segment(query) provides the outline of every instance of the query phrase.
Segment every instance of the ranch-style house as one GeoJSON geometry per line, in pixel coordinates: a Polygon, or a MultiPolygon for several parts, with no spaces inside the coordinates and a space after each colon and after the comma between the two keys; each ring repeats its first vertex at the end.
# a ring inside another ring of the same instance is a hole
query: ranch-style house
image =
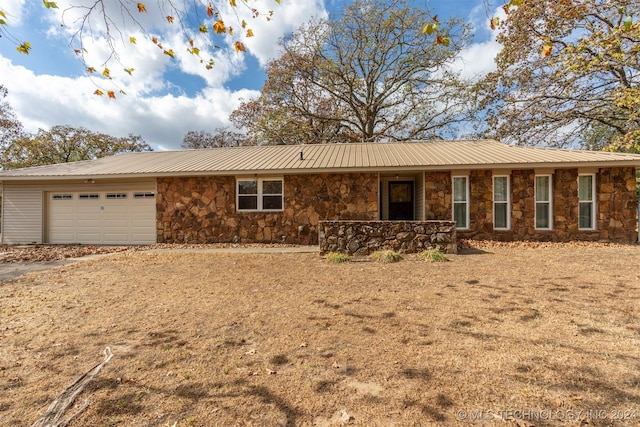
{"type": "Polygon", "coordinates": [[[638,242],[636,171],[640,166],[640,155],[511,146],[492,140],[448,141],[241,147],[194,150],[127,153],[95,160],[18,169],[0,172],[3,187],[2,210],[2,244],[119,244],[246,242],[280,242],[317,245],[323,222],[343,221],[376,222],[380,221],[455,222],[456,237],[470,239],[557,241],[583,240],[628,243],[638,242]]]}

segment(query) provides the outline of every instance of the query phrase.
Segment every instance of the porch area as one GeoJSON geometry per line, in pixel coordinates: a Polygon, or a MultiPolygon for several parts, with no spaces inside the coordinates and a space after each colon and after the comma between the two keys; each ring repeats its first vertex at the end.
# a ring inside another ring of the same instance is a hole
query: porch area
{"type": "Polygon", "coordinates": [[[332,252],[340,252],[358,256],[366,256],[378,250],[392,250],[402,253],[417,253],[427,249],[438,249],[445,253],[453,254],[457,253],[456,229],[454,221],[380,221],[320,221],[318,228],[318,239],[321,254],[332,252]]]}

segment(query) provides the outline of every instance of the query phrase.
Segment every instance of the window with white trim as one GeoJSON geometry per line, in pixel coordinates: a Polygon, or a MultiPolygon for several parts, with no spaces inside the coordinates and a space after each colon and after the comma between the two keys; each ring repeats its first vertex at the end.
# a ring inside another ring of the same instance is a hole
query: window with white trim
{"type": "Polygon", "coordinates": [[[548,230],[552,229],[552,175],[535,175],[535,229],[548,230]]]}
{"type": "Polygon", "coordinates": [[[493,225],[494,229],[502,230],[506,230],[510,229],[510,201],[509,180],[509,176],[493,176],[493,225]]]}
{"type": "Polygon", "coordinates": [[[596,214],[595,209],[595,174],[580,174],[578,177],[578,188],[579,210],[579,229],[595,229],[595,218],[596,214]]]}
{"type": "Polygon", "coordinates": [[[283,178],[257,178],[255,179],[237,179],[237,185],[236,189],[237,199],[237,211],[283,211],[283,178]]]}
{"type": "Polygon", "coordinates": [[[458,229],[469,229],[469,181],[467,176],[452,176],[453,196],[453,221],[455,221],[458,229]]]}

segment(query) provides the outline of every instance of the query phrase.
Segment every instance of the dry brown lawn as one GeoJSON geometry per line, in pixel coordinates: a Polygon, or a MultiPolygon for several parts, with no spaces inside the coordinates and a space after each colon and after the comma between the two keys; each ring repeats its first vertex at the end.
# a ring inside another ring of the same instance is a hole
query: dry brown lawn
{"type": "Polygon", "coordinates": [[[536,248],[493,245],[449,257],[450,262],[428,263],[412,255],[393,265],[363,260],[335,265],[316,254],[275,254],[154,251],[111,254],[0,283],[0,426],[27,426],[40,418],[57,395],[80,375],[103,359],[101,353],[108,345],[115,355],[79,397],[79,404],[89,397],[89,408],[71,422],[72,426],[376,426],[464,425],[577,426],[640,425],[640,246],[546,245],[536,248]]]}

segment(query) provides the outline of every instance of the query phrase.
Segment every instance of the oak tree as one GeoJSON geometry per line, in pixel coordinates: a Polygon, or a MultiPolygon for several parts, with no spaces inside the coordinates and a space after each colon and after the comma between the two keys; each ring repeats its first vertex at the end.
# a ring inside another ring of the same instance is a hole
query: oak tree
{"type": "Polygon", "coordinates": [[[213,132],[199,131],[188,131],[184,137],[181,147],[185,149],[200,149],[226,147],[234,147],[249,144],[245,135],[228,129],[229,128],[216,128],[213,132]]]}
{"type": "Polygon", "coordinates": [[[488,122],[492,135],[506,141],[521,144],[546,144],[554,146],[578,145],[613,150],[640,151],[640,9],[640,3],[635,0],[543,0],[535,2],[521,1],[505,9],[509,12],[506,19],[498,23],[498,40],[503,47],[496,59],[497,70],[489,75],[483,84],[488,110],[488,122]]]}
{"type": "Polygon", "coordinates": [[[4,86],[0,84],[0,144],[5,144],[19,137],[23,132],[23,128],[22,124],[18,119],[6,98],[8,94],[8,90],[4,86]]]}
{"type": "Polygon", "coordinates": [[[96,133],[83,128],[76,128],[65,125],[58,125],[47,131],[40,129],[35,135],[25,135],[10,142],[2,147],[0,155],[1,166],[3,170],[52,164],[89,160],[126,152],[152,151],[152,149],[140,136],[132,135],[125,137],[115,137],[101,133],[96,133]]]}
{"type": "Polygon", "coordinates": [[[246,129],[252,139],[277,144],[425,139],[455,136],[456,126],[471,117],[474,112],[466,84],[451,66],[469,40],[469,29],[456,19],[441,23],[429,10],[416,7],[401,0],[383,1],[353,1],[344,7],[338,16],[312,21],[281,41],[283,55],[267,66],[267,80],[258,99],[246,101],[230,117],[236,127],[246,129]]]}

